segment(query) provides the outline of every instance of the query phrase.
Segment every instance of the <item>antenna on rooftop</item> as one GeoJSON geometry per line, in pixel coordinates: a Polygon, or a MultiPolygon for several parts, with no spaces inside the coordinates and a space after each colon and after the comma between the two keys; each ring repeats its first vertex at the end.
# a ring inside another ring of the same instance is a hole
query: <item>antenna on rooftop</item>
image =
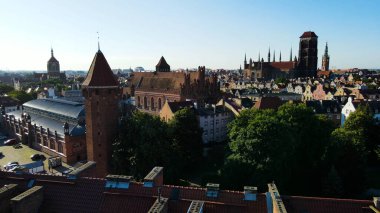
{"type": "Polygon", "coordinates": [[[99,32],[97,32],[98,46],[98,51],[100,51],[100,47],[99,36],[99,32]]]}

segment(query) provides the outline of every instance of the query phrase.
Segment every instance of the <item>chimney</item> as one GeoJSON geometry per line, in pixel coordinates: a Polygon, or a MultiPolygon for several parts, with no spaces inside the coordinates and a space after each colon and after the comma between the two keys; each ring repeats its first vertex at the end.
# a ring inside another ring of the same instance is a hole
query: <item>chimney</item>
{"type": "Polygon", "coordinates": [[[154,167],[144,179],[144,183],[143,186],[146,187],[150,187],[159,186],[163,185],[163,167],[154,167]]]}
{"type": "Polygon", "coordinates": [[[168,211],[168,198],[164,198],[163,197],[156,199],[156,201],[155,202],[149,210],[148,213],[167,213],[168,211]]]}
{"type": "Polygon", "coordinates": [[[380,197],[373,197],[374,205],[377,209],[380,209],[380,197]]]}
{"type": "Polygon", "coordinates": [[[283,202],[275,184],[273,183],[268,184],[268,188],[267,199],[270,203],[271,201],[272,206],[268,207],[269,208],[271,207],[273,211],[273,213],[287,213],[283,202]]]}
{"type": "Polygon", "coordinates": [[[208,197],[212,198],[216,198],[218,197],[219,189],[219,184],[211,183],[207,183],[206,188],[207,188],[206,195],[208,197]]]}
{"type": "Polygon", "coordinates": [[[0,208],[1,212],[11,212],[11,210],[10,201],[12,197],[16,196],[18,192],[17,188],[17,184],[8,184],[10,185],[6,185],[1,188],[0,189],[0,208]]]}
{"type": "Polygon", "coordinates": [[[191,202],[191,204],[188,209],[187,213],[203,213],[204,201],[201,201],[195,200],[191,202]]]}
{"type": "Polygon", "coordinates": [[[79,178],[77,177],[89,176],[93,176],[94,172],[95,174],[96,162],[92,161],[88,161],[88,162],[84,164],[67,174],[67,179],[71,179],[73,180],[79,178]]]}
{"type": "Polygon", "coordinates": [[[41,186],[34,186],[34,187],[26,191],[11,199],[12,212],[40,212],[40,207],[43,201],[43,187],[41,186]]]}
{"type": "Polygon", "coordinates": [[[132,181],[132,176],[116,175],[111,175],[111,174],[106,176],[106,181],[105,188],[111,189],[113,188],[124,189],[128,189],[130,184],[131,179],[132,181]]]}
{"type": "Polygon", "coordinates": [[[244,200],[249,201],[256,201],[257,199],[257,187],[249,186],[244,186],[244,200]]]}

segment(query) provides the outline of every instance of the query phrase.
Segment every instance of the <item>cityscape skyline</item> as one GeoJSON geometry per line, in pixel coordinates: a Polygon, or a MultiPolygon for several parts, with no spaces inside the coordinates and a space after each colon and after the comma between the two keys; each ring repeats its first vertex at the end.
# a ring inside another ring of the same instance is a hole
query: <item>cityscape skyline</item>
{"type": "Polygon", "coordinates": [[[238,69],[243,62],[244,54],[256,61],[259,53],[265,60],[269,48],[276,51],[277,60],[281,50],[282,60],[288,60],[291,47],[294,55],[298,55],[299,36],[305,31],[313,31],[319,36],[318,67],[320,67],[325,42],[329,42],[329,53],[331,57],[331,68],[379,68],[376,47],[380,46],[380,41],[374,37],[379,34],[380,29],[375,27],[380,15],[375,12],[380,8],[377,2],[335,1],[293,1],[283,2],[245,1],[223,2],[207,1],[178,2],[169,0],[157,2],[153,1],[136,2],[130,1],[97,2],[83,1],[79,2],[69,1],[62,2],[52,1],[28,5],[23,1],[2,4],[0,19],[2,40],[0,38],[0,70],[46,70],[46,62],[49,58],[51,46],[56,57],[60,62],[62,70],[88,70],[90,61],[97,49],[97,32],[100,32],[100,46],[113,69],[141,66],[151,71],[163,54],[172,68],[193,68],[202,65],[214,69],[222,68],[229,69],[238,69]],[[310,8],[314,11],[311,15],[310,8]]]}

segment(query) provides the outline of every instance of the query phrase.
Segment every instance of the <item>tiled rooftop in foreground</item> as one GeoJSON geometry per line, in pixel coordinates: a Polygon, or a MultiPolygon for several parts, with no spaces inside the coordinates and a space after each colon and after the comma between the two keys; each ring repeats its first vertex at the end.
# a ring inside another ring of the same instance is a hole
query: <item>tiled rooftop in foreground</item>
{"type": "Polygon", "coordinates": [[[229,212],[293,212],[297,213],[306,212],[310,213],[331,212],[359,213],[368,212],[375,212],[369,208],[376,205],[370,200],[357,200],[326,198],[290,196],[281,196],[274,184],[268,184],[268,193],[257,193],[257,188],[248,186],[242,191],[219,190],[219,184],[208,184],[207,188],[199,188],[168,185],[162,185],[162,173],[156,174],[152,180],[148,178],[143,182],[132,181],[130,176],[123,176],[111,175],[106,178],[81,177],[77,172],[74,176],[60,176],[29,174],[19,174],[0,171],[0,207],[5,208],[8,204],[8,209],[22,209],[26,204],[29,208],[38,207],[38,212],[140,212],[216,212],[220,213],[229,212]],[[21,198],[16,202],[13,198],[17,197],[22,194],[21,198]],[[42,190],[38,186],[42,186],[42,190]]]}

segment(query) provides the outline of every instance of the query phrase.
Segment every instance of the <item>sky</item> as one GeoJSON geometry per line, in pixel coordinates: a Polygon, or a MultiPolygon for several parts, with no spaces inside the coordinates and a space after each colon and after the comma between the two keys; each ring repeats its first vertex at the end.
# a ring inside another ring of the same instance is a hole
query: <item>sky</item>
{"type": "Polygon", "coordinates": [[[243,62],[244,54],[256,61],[259,53],[266,59],[269,45],[278,58],[281,51],[283,61],[289,59],[290,48],[293,48],[293,56],[298,53],[299,36],[305,31],[314,31],[318,36],[318,53],[320,66],[325,44],[328,41],[330,58],[330,67],[334,69],[357,68],[380,68],[380,0],[222,0],[84,0],[20,0],[14,1],[0,0],[0,70],[46,70],[46,64],[50,56],[50,48],[53,47],[55,56],[60,62],[61,70],[88,70],[97,48],[97,32],[99,32],[100,47],[112,69],[142,66],[146,69],[153,69],[163,54],[172,69],[203,66],[214,69],[238,69],[243,62]]]}

